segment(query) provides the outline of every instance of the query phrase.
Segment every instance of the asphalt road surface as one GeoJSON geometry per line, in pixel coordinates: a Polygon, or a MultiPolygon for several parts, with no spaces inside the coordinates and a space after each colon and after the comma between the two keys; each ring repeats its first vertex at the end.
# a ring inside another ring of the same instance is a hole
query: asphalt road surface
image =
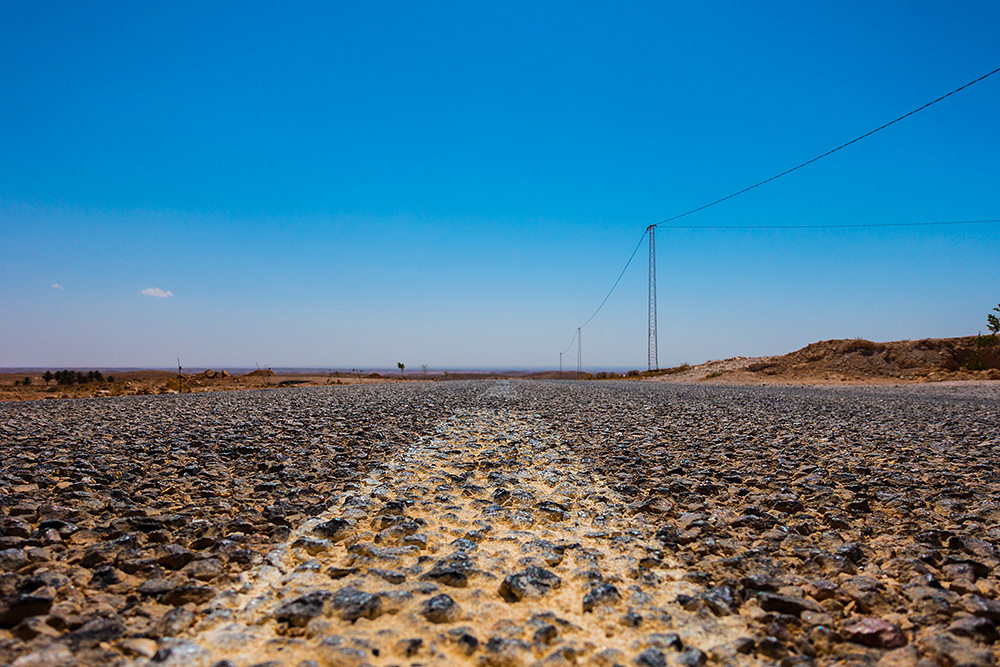
{"type": "Polygon", "coordinates": [[[766,664],[995,665],[1000,617],[1000,385],[875,387],[733,387],[625,382],[430,382],[0,404],[0,665],[102,664],[301,667],[316,665],[642,665],[766,664]]]}

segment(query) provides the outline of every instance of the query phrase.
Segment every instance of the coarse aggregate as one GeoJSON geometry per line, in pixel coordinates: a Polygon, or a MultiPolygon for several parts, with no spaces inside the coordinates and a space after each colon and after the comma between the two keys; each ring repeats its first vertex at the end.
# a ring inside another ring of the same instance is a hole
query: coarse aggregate
{"type": "Polygon", "coordinates": [[[0,404],[0,665],[190,665],[206,667],[303,667],[349,665],[766,665],[991,666],[997,663],[1000,616],[1000,386],[767,387],[503,380],[466,382],[422,382],[0,404]]]}

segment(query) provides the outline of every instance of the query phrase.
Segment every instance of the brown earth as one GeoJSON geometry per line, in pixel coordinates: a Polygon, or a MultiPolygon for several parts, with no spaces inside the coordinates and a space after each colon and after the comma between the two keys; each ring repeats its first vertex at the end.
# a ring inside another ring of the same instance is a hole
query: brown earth
{"type": "Polygon", "coordinates": [[[510,378],[524,376],[516,371],[497,373],[458,372],[426,373],[416,372],[409,375],[385,375],[374,372],[365,374],[344,372],[324,373],[277,373],[269,369],[260,369],[244,374],[230,374],[225,371],[208,370],[195,374],[184,374],[163,370],[142,370],[122,372],[111,371],[105,374],[114,378],[113,382],[90,382],[80,385],[57,385],[54,380],[46,385],[41,372],[20,373],[0,372],[0,400],[33,400],[167,394],[262,389],[279,387],[369,384],[405,381],[444,381],[510,378]],[[30,381],[29,385],[22,384],[26,376],[30,381]]]}
{"type": "Polygon", "coordinates": [[[787,355],[760,357],[737,357],[649,372],[631,371],[624,375],[613,373],[584,374],[578,378],[575,371],[547,371],[527,374],[515,372],[491,373],[414,373],[410,375],[350,374],[343,372],[320,374],[275,373],[269,369],[256,370],[244,375],[231,375],[224,371],[207,370],[197,374],[182,374],[161,370],[144,370],[113,373],[114,381],[65,386],[45,383],[40,373],[0,373],[0,400],[28,400],[184,393],[257,389],[276,387],[363,384],[416,380],[430,381],[516,378],[538,380],[563,379],[646,379],[661,382],[685,383],[695,381],[725,384],[895,384],[917,382],[1000,380],[1000,343],[977,350],[975,336],[968,337],[877,342],[860,339],[819,341],[787,355]],[[984,369],[976,371],[965,368],[977,351],[984,369]],[[31,379],[30,385],[22,385],[25,376],[31,379]]]}
{"type": "Polygon", "coordinates": [[[57,385],[54,381],[46,384],[40,373],[0,373],[0,400],[28,400],[164,394],[261,389],[272,387],[342,385],[351,384],[372,384],[399,380],[398,376],[390,377],[373,374],[362,376],[339,374],[277,374],[269,370],[258,370],[242,375],[231,375],[225,371],[208,370],[197,374],[184,374],[179,377],[176,372],[157,370],[142,370],[110,373],[115,382],[91,382],[81,385],[57,385]],[[26,386],[22,384],[26,376],[32,381],[26,386]]]}
{"type": "Polygon", "coordinates": [[[731,384],[775,383],[798,384],[827,384],[832,383],[883,384],[1000,379],[1000,345],[995,344],[982,349],[976,347],[976,337],[970,337],[874,342],[862,339],[833,340],[816,342],[787,355],[762,357],[739,357],[637,374],[640,378],[663,382],[683,382],[700,381],[731,384]],[[984,369],[976,371],[965,368],[977,353],[984,369]]]}

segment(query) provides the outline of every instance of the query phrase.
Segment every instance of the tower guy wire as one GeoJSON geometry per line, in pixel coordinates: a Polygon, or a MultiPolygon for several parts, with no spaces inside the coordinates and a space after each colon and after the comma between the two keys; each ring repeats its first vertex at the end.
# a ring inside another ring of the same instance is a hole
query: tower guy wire
{"type": "Polygon", "coordinates": [[[613,293],[638,251],[646,237],[646,230],[643,234],[636,245],[631,255],[614,283],[608,293],[595,311],[577,330],[564,352],[568,352],[573,345],[580,333],[580,330],[592,321],[600,311],[613,293]]]}

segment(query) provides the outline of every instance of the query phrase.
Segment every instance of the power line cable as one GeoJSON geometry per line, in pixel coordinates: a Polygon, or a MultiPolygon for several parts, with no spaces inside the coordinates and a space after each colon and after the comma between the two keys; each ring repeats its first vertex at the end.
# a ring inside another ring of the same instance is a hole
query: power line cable
{"type": "Polygon", "coordinates": [[[730,226],[716,225],[683,225],[671,226],[666,229],[715,230],[755,230],[778,229],[842,229],[888,227],[906,227],[974,224],[991,223],[999,223],[1000,219],[985,219],[983,220],[948,221],[896,223],[831,224],[803,225],[734,225],[730,226]]]}
{"type": "Polygon", "coordinates": [[[809,160],[760,182],[717,200],[686,212],[656,223],[655,227],[687,216],[738,196],[768,183],[804,167],[845,148],[933,105],[999,72],[1000,68],[998,68],[968,83],[889,122],[809,160]]]}
{"type": "Polygon", "coordinates": [[[603,307],[613,293],[637,252],[646,236],[648,231],[644,231],[631,255],[609,292],[593,314],[578,328],[578,332],[575,333],[569,344],[562,354],[566,354],[572,348],[573,344],[576,340],[579,330],[586,326],[589,322],[593,320],[603,307]]]}
{"type": "Polygon", "coordinates": [[[632,254],[616,280],[610,291],[593,314],[581,327],[585,327],[589,322],[593,320],[608,300],[620,281],[631,262],[634,258],[645,237],[648,232],[644,231],[632,254]]]}
{"type": "MultiPolygon", "coordinates": [[[[981,224],[1000,223],[1000,219],[983,219],[977,220],[919,222],[893,223],[832,224],[802,225],[735,225],[731,226],[711,225],[679,225],[667,227],[669,229],[708,230],[757,230],[780,229],[843,229],[935,226],[981,224]]],[[[597,309],[580,328],[586,326],[599,313],[614,291],[648,233],[648,228],[643,234],[611,289],[597,309]]],[[[562,354],[566,354],[572,347],[579,333],[578,329],[562,354]]]]}
{"type": "MultiPolygon", "coordinates": [[[[961,91],[999,72],[998,68],[953,90],[895,119],[805,162],[727,196],[686,212],[653,224],[649,227],[656,227],[690,215],[743,194],[804,167],[860,141],[961,91]]],[[[995,222],[998,220],[981,220],[979,221],[958,221],[919,223],[881,223],[853,225],[783,225],[765,226],[672,226],[678,229],[790,229],[801,228],[806,229],[920,226],[939,225],[964,224],[995,222]]],[[[563,354],[569,351],[579,334],[579,330],[593,320],[613,293],[649,231],[647,227],[625,266],[606,296],[597,309],[577,331],[563,354]]]]}
{"type": "Polygon", "coordinates": [[[574,335],[570,343],[567,347],[561,354],[565,354],[572,348],[573,344],[576,340],[577,333],[574,333],[574,335]]]}

